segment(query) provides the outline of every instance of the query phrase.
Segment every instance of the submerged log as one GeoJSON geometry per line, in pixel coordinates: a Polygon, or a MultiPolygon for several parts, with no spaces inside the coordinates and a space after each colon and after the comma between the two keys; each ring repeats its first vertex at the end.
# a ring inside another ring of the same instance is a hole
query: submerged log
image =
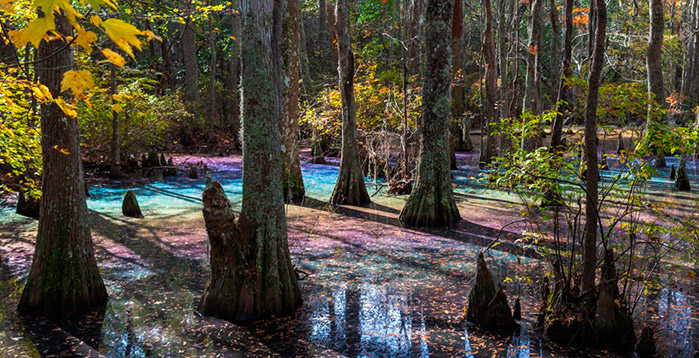
{"type": "Polygon", "coordinates": [[[122,206],[122,212],[124,216],[136,218],[142,218],[144,217],[142,213],[135,194],[132,190],[128,190],[125,195],[122,206]]]}
{"type": "Polygon", "coordinates": [[[500,285],[496,292],[495,283],[492,275],[487,266],[482,253],[480,253],[477,260],[477,268],[476,281],[469,294],[468,303],[467,315],[466,319],[470,322],[490,328],[504,328],[511,327],[516,325],[509,306],[507,302],[507,298],[500,285]]]}
{"type": "Polygon", "coordinates": [[[676,175],[676,179],[675,186],[676,190],[681,191],[690,191],[691,189],[690,181],[689,180],[686,169],[686,157],[682,157],[679,164],[676,175]]]}

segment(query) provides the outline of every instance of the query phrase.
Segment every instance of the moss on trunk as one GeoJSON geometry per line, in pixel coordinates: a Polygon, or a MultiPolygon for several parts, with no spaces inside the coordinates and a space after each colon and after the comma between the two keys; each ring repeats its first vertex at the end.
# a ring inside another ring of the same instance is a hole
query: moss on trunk
{"type": "Polygon", "coordinates": [[[420,123],[421,135],[417,177],[415,187],[399,217],[403,225],[414,227],[442,227],[449,226],[459,221],[460,217],[452,194],[450,163],[450,135],[449,126],[450,120],[451,52],[449,36],[451,28],[452,18],[453,0],[430,0],[427,5],[427,61],[423,101],[423,111],[420,123]]]}

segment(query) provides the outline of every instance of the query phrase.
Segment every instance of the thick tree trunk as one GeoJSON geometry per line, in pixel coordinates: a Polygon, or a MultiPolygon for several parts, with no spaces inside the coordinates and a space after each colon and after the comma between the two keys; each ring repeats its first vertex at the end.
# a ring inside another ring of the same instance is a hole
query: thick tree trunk
{"type": "Polygon", "coordinates": [[[427,4],[426,21],[426,43],[427,57],[425,83],[423,94],[423,111],[420,123],[421,128],[420,151],[416,184],[405,206],[398,217],[403,225],[417,227],[438,227],[449,226],[459,221],[460,217],[452,194],[449,151],[450,91],[451,82],[450,78],[451,54],[449,32],[452,21],[453,0],[429,0],[427,4]]]}
{"type": "Polygon", "coordinates": [[[281,47],[282,71],[279,85],[281,89],[282,108],[280,122],[283,146],[282,172],[284,195],[289,201],[303,198],[305,191],[299,158],[298,137],[298,113],[299,91],[299,28],[301,24],[299,17],[300,11],[300,0],[287,0],[285,9],[279,9],[281,20],[282,34],[281,47]]]}
{"type": "Polygon", "coordinates": [[[370,198],[366,189],[363,172],[360,161],[357,135],[356,106],[354,94],[354,58],[351,47],[349,0],[338,0],[335,13],[336,21],[335,27],[338,37],[338,67],[340,94],[342,103],[342,131],[341,162],[337,182],[331,197],[331,202],[337,204],[359,205],[370,202],[370,198]]]}
{"type": "MultiPolygon", "coordinates": [[[[55,103],[42,104],[41,119],[43,169],[41,210],[33,262],[18,307],[19,312],[48,316],[64,316],[87,311],[104,303],[107,298],[107,293],[96,263],[90,231],[87,222],[87,211],[77,122],[76,118],[67,118],[55,103]]],[[[38,58],[45,59],[39,71],[40,82],[49,88],[54,97],[60,96],[60,83],[64,73],[73,66],[73,56],[62,41],[55,40],[50,42],[42,42],[38,51],[38,58]]],[[[56,31],[66,36],[71,36],[71,26],[66,17],[56,14],[56,31]]]]}
{"type": "MultiPolygon", "coordinates": [[[[540,62],[541,58],[542,33],[543,17],[543,0],[531,0],[530,7],[530,15],[528,31],[529,35],[529,40],[527,48],[527,68],[524,97],[523,105],[523,109],[530,112],[535,115],[541,114],[541,96],[540,92],[541,82],[541,66],[540,62]]],[[[529,151],[534,150],[543,145],[541,133],[537,130],[529,136],[523,138],[522,143],[523,149],[529,151]]]]}
{"type": "MultiPolygon", "coordinates": [[[[564,12],[565,26],[563,44],[563,50],[561,66],[561,75],[569,79],[572,75],[572,41],[574,28],[572,23],[573,19],[573,8],[574,4],[573,0],[565,0],[564,12]]],[[[561,147],[564,113],[570,108],[570,104],[568,103],[571,99],[570,93],[568,87],[561,77],[558,83],[557,105],[559,113],[564,112],[555,117],[552,130],[551,143],[551,150],[556,150],[561,147]]]]}
{"type": "MultiPolygon", "coordinates": [[[[654,107],[664,107],[665,100],[664,85],[664,80],[662,70],[662,51],[664,27],[664,16],[662,0],[649,0],[650,16],[650,30],[646,63],[648,92],[652,96],[652,100],[649,104],[645,135],[652,138],[657,130],[654,124],[660,122],[664,117],[659,115],[654,107]]],[[[665,159],[662,150],[656,150],[657,159],[655,163],[656,167],[665,167],[665,159]]]]}
{"type": "Polygon", "coordinates": [[[497,155],[498,136],[492,136],[493,125],[497,123],[498,117],[496,109],[497,95],[497,64],[495,52],[496,51],[494,35],[492,7],[490,0],[483,0],[486,21],[482,48],[485,61],[485,95],[484,112],[486,116],[483,137],[484,135],[484,141],[479,160],[482,166],[490,163],[493,156],[497,155]]]}
{"type": "Polygon", "coordinates": [[[226,319],[243,321],[291,313],[301,304],[301,295],[288,248],[286,219],[283,201],[281,139],[279,128],[280,103],[277,97],[277,76],[280,59],[274,57],[279,54],[272,49],[273,38],[280,36],[274,23],[275,0],[243,1],[242,65],[243,111],[243,197],[241,214],[237,224],[233,219],[230,207],[220,186],[210,181],[204,194],[205,203],[204,214],[212,246],[212,275],[208,283],[199,307],[202,313],[226,319]]]}
{"type": "Polygon", "coordinates": [[[185,100],[191,102],[195,102],[199,100],[199,87],[198,89],[199,76],[197,58],[197,47],[195,37],[195,33],[193,27],[193,23],[191,19],[187,19],[186,23],[183,26],[183,31],[181,40],[182,48],[182,54],[185,72],[185,100]]]}
{"type": "MultiPolygon", "coordinates": [[[[119,130],[119,115],[117,111],[112,110],[112,135],[110,145],[110,177],[113,179],[117,179],[121,177],[120,153],[119,130]]],[[[112,95],[116,94],[117,86],[116,65],[111,65],[110,77],[111,87],[111,93],[112,95]]],[[[112,105],[116,104],[114,99],[112,99],[112,105]]]]}
{"type": "Polygon", "coordinates": [[[587,168],[586,181],[586,192],[585,225],[583,243],[583,259],[582,292],[591,292],[595,286],[595,275],[597,264],[597,258],[598,212],[598,188],[599,172],[597,152],[597,117],[598,95],[603,67],[606,36],[607,11],[605,0],[595,0],[596,24],[594,44],[588,81],[588,92],[585,110],[585,120],[584,157],[587,168]]]}

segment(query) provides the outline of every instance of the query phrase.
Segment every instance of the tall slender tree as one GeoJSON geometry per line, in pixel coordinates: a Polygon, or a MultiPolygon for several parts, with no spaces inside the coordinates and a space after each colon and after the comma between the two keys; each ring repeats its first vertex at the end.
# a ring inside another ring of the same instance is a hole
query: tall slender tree
{"type": "MultiPolygon", "coordinates": [[[[77,120],[66,116],[56,103],[49,103],[41,105],[41,139],[43,168],[41,209],[33,261],[18,307],[20,312],[48,316],[63,316],[84,312],[104,303],[107,298],[107,293],[96,263],[90,229],[87,222],[87,210],[77,120]]],[[[74,65],[73,54],[63,40],[41,41],[37,58],[41,60],[41,65],[37,70],[40,82],[48,88],[54,97],[60,96],[62,75],[74,65]]],[[[67,18],[63,15],[56,14],[56,32],[65,37],[72,35],[72,28],[67,18]]]]}
{"type": "Polygon", "coordinates": [[[484,111],[485,115],[484,138],[483,147],[480,154],[480,161],[481,165],[486,165],[490,163],[493,156],[497,154],[498,137],[493,135],[493,127],[498,120],[498,116],[496,108],[497,96],[497,72],[496,47],[494,35],[492,5],[490,0],[483,0],[483,6],[485,14],[485,30],[483,34],[483,42],[482,49],[485,62],[485,94],[484,111]]]}
{"type": "MultiPolygon", "coordinates": [[[[561,63],[561,76],[565,78],[569,78],[573,75],[572,68],[572,43],[574,27],[573,26],[573,12],[574,0],[564,0],[564,26],[563,51],[561,63]]],[[[569,89],[562,77],[558,82],[557,105],[557,113],[566,112],[570,105],[571,98],[569,89]]],[[[560,147],[562,140],[562,134],[564,118],[562,114],[557,114],[554,120],[553,124],[551,140],[551,149],[555,150],[560,147]]]]}
{"type": "Polygon", "coordinates": [[[452,19],[454,0],[428,0],[426,12],[426,42],[427,58],[425,82],[423,92],[423,106],[420,124],[421,136],[417,177],[415,186],[398,218],[403,225],[417,227],[438,227],[449,226],[459,221],[460,217],[452,192],[449,150],[449,139],[451,72],[451,49],[449,35],[452,19]]]}
{"type": "MultiPolygon", "coordinates": [[[[195,102],[199,100],[199,90],[198,86],[199,78],[199,73],[197,55],[197,48],[195,36],[195,32],[193,28],[194,24],[192,19],[188,17],[182,27],[183,27],[181,40],[182,52],[182,59],[184,63],[185,77],[185,100],[191,102],[195,102]]],[[[185,0],[184,3],[185,8],[191,7],[191,3],[190,0],[185,0]]]]}
{"type": "Polygon", "coordinates": [[[300,71],[299,64],[299,30],[301,23],[299,18],[300,12],[300,0],[286,0],[286,9],[280,9],[280,14],[282,37],[280,46],[282,63],[282,72],[279,86],[281,90],[282,107],[280,123],[283,144],[282,175],[285,198],[293,200],[303,198],[305,191],[299,158],[298,137],[298,112],[300,71]]]}
{"type": "MultiPolygon", "coordinates": [[[[525,86],[523,109],[537,115],[541,113],[541,95],[540,91],[541,83],[541,63],[543,16],[543,0],[530,0],[530,14],[528,31],[529,35],[529,39],[527,47],[527,68],[525,86]]],[[[522,146],[525,150],[533,150],[539,147],[543,144],[541,133],[534,133],[534,135],[523,137],[522,146]]]]}
{"type": "Polygon", "coordinates": [[[331,202],[337,204],[359,205],[370,202],[370,198],[366,189],[362,168],[360,163],[357,133],[356,106],[354,92],[354,56],[351,49],[350,18],[349,0],[338,0],[335,14],[336,22],[335,26],[338,38],[338,69],[340,93],[342,104],[342,129],[341,162],[337,181],[331,197],[331,202]]]}
{"type": "MultiPolygon", "coordinates": [[[[662,69],[662,51],[664,27],[664,17],[663,4],[662,0],[649,0],[650,16],[650,30],[646,61],[648,94],[652,97],[649,104],[647,121],[646,126],[646,135],[650,141],[657,133],[657,128],[653,127],[662,120],[663,116],[659,114],[655,109],[659,107],[664,107],[665,100],[664,79],[662,69]]],[[[665,159],[662,150],[655,150],[657,157],[655,165],[658,167],[665,167],[665,159]]]]}
{"type": "Polygon", "coordinates": [[[595,17],[594,43],[588,79],[588,91],[585,108],[584,149],[584,158],[587,169],[585,186],[586,190],[585,221],[583,243],[583,259],[582,292],[590,292],[594,290],[597,264],[597,244],[599,215],[598,210],[598,190],[599,172],[597,146],[597,113],[599,90],[604,61],[606,36],[607,10],[605,0],[594,0],[595,17]]]}
{"type": "Polygon", "coordinates": [[[283,197],[281,135],[279,129],[280,102],[278,98],[278,77],[280,63],[279,52],[273,50],[273,45],[279,41],[279,27],[274,24],[275,5],[284,10],[283,0],[243,1],[242,65],[243,159],[243,200],[239,221],[235,221],[220,184],[209,180],[204,194],[205,204],[204,215],[211,244],[211,257],[212,273],[199,306],[201,313],[226,319],[246,321],[271,316],[291,313],[302,303],[297,277],[294,272],[287,241],[287,228],[283,197]]]}

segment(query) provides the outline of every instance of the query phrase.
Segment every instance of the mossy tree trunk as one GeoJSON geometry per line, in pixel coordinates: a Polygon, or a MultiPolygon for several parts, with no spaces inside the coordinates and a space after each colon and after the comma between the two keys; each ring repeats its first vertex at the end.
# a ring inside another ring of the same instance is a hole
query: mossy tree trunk
{"type": "Polygon", "coordinates": [[[282,73],[280,77],[281,97],[283,101],[280,123],[283,145],[282,175],[283,179],[284,197],[290,200],[294,200],[303,198],[305,191],[299,158],[298,137],[298,111],[300,71],[299,64],[299,32],[302,25],[299,18],[300,12],[300,0],[287,0],[285,9],[279,9],[281,23],[282,35],[281,43],[282,73]]]}
{"type": "Polygon", "coordinates": [[[354,94],[354,58],[351,48],[350,19],[349,0],[338,0],[335,15],[336,20],[335,27],[338,38],[338,69],[340,93],[342,104],[342,129],[341,162],[337,181],[330,201],[335,204],[359,205],[371,202],[365,185],[363,173],[359,157],[359,148],[357,136],[356,106],[354,94]]]}
{"type": "MultiPolygon", "coordinates": [[[[43,172],[41,209],[34,256],[29,275],[18,306],[19,312],[48,316],[64,316],[84,312],[103,304],[107,298],[107,293],[96,263],[91,235],[86,219],[87,210],[77,122],[76,118],[67,118],[55,103],[41,105],[41,119],[43,172]]],[[[42,42],[38,51],[38,58],[43,60],[38,74],[40,82],[49,88],[54,98],[60,95],[60,84],[64,73],[73,66],[73,57],[63,41],[55,40],[50,42],[42,42]]],[[[64,16],[56,15],[56,31],[66,36],[71,36],[71,26],[64,16]]]]}
{"type": "Polygon", "coordinates": [[[438,227],[449,226],[459,221],[460,217],[452,194],[449,152],[450,92],[451,80],[450,76],[451,56],[449,33],[452,21],[453,0],[431,0],[427,2],[426,40],[427,60],[425,82],[423,97],[423,111],[420,125],[421,131],[418,170],[416,184],[399,218],[403,225],[417,227],[438,227]]]}
{"type": "MultiPolygon", "coordinates": [[[[274,26],[274,10],[279,1],[269,0],[243,2],[242,64],[243,162],[243,193],[242,208],[239,220],[235,223],[221,199],[214,200],[213,209],[222,209],[219,214],[209,215],[205,210],[205,217],[212,244],[212,274],[199,307],[202,313],[226,319],[246,321],[265,317],[292,313],[301,303],[301,295],[288,248],[286,219],[283,199],[281,135],[279,129],[280,102],[278,98],[277,76],[281,59],[275,57],[280,54],[273,50],[273,38],[278,39],[280,26],[274,26]],[[218,225],[224,227],[218,232],[213,231],[216,220],[226,220],[218,225]]],[[[213,189],[210,182],[204,196],[223,193],[219,186],[213,189]]]]}
{"type": "Polygon", "coordinates": [[[583,244],[583,261],[582,288],[583,292],[591,292],[594,288],[597,263],[597,257],[596,253],[598,229],[598,190],[599,172],[597,152],[597,117],[598,95],[604,61],[607,15],[606,4],[604,0],[595,0],[595,34],[591,63],[588,80],[588,94],[585,108],[584,149],[584,159],[587,168],[586,177],[586,195],[585,222],[583,244]]]}

